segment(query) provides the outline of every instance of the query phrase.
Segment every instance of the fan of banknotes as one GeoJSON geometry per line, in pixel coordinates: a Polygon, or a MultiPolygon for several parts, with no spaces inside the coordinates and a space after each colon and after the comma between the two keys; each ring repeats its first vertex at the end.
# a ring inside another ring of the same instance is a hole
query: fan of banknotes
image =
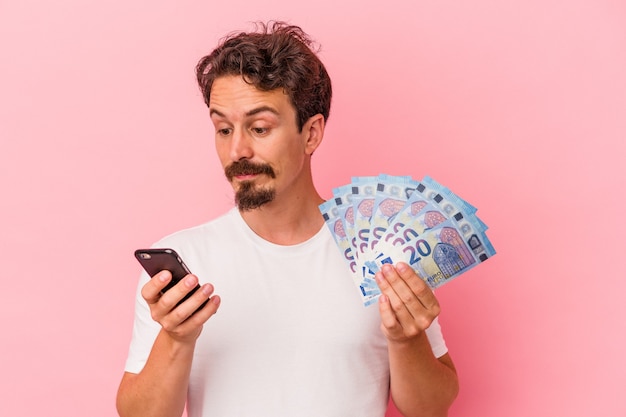
{"type": "Polygon", "coordinates": [[[360,292],[364,305],[370,305],[378,299],[381,293],[373,277],[384,263],[407,262],[432,289],[437,288],[494,255],[495,251],[486,234],[487,226],[475,214],[477,209],[428,176],[419,181],[407,176],[393,176],[382,174],[378,176],[353,177],[350,184],[333,189],[333,198],[320,205],[320,210],[353,276],[354,281],[360,292]]]}

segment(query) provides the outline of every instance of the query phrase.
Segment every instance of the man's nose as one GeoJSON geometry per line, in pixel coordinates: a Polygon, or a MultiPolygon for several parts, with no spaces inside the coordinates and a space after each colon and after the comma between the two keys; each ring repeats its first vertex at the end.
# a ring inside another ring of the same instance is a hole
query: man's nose
{"type": "Polygon", "coordinates": [[[230,155],[232,161],[238,161],[244,159],[250,159],[253,155],[251,139],[246,133],[246,132],[240,129],[236,129],[233,133],[231,144],[230,155]]]}

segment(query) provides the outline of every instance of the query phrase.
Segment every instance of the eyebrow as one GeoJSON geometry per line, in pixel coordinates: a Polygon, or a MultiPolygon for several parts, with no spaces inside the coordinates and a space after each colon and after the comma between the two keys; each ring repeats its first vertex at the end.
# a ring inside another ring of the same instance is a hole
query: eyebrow
{"type": "MultiPolygon", "coordinates": [[[[277,116],[280,116],[279,112],[275,109],[273,107],[267,106],[261,106],[256,108],[252,109],[245,113],[246,118],[247,117],[251,116],[264,112],[269,112],[277,116]]],[[[210,110],[210,114],[211,116],[215,114],[221,117],[227,117],[223,113],[218,110],[211,108],[210,110]]]]}

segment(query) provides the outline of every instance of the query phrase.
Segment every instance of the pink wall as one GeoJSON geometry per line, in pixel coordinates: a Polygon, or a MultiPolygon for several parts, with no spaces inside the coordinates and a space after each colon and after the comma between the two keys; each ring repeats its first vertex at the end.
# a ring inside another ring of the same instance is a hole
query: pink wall
{"type": "Polygon", "coordinates": [[[316,181],[324,196],[354,175],[386,173],[433,176],[479,207],[499,255],[438,292],[443,308],[441,319],[463,386],[451,416],[626,416],[626,339],[626,275],[623,236],[626,232],[622,194],[626,186],[626,5],[622,0],[437,1],[374,2],[321,0],[304,6],[288,0],[207,2],[0,0],[0,155],[2,291],[1,382],[0,416],[107,417],[114,415],[114,397],[130,337],[133,293],[139,270],[131,252],[172,231],[214,217],[230,206],[230,194],[213,153],[211,124],[193,80],[193,65],[227,31],[247,28],[250,20],[277,18],[299,24],[319,40],[335,86],[334,105],[323,148],[315,155],[316,181]]]}

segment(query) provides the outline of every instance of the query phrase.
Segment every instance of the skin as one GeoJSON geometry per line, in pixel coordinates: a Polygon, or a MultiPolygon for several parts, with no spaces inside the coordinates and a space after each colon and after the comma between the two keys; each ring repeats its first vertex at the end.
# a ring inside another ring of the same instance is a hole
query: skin
{"type": "Polygon", "coordinates": [[[376,280],[382,292],[379,302],[379,309],[381,317],[381,329],[387,338],[390,367],[391,395],[395,405],[405,417],[416,416],[446,416],[448,409],[458,394],[458,380],[453,362],[448,353],[437,359],[432,352],[425,331],[440,312],[440,306],[432,291],[418,275],[405,263],[398,263],[395,267],[386,263],[376,275],[376,280]]]}
{"type": "Polygon", "coordinates": [[[323,139],[324,120],[322,115],[315,115],[305,123],[301,132],[297,129],[296,112],[289,99],[281,90],[263,92],[246,83],[239,77],[230,76],[216,79],[211,92],[210,113],[216,132],[216,150],[223,167],[232,162],[247,159],[252,163],[268,164],[273,168],[276,178],[263,175],[235,178],[231,184],[236,192],[242,181],[253,181],[256,187],[274,188],[277,197],[271,202],[257,209],[241,213],[244,220],[257,234],[276,244],[289,245],[302,242],[317,233],[324,223],[318,209],[323,200],[314,188],[311,172],[310,158],[323,139]]]}
{"type": "MultiPolygon", "coordinates": [[[[275,199],[256,209],[243,211],[242,216],[248,225],[261,237],[276,244],[289,245],[303,242],[318,232],[324,223],[318,209],[323,200],[314,187],[311,172],[311,155],[322,142],[325,124],[322,114],[312,116],[298,132],[296,121],[296,112],[287,95],[281,90],[261,91],[246,83],[239,76],[225,76],[217,79],[212,88],[209,110],[215,129],[215,147],[222,166],[246,159],[254,163],[271,165],[276,178],[263,174],[237,176],[230,183],[236,192],[244,181],[252,181],[254,187],[274,189],[275,199]]],[[[448,354],[438,359],[433,354],[424,332],[439,313],[439,305],[433,293],[411,268],[401,263],[395,266],[387,265],[375,276],[383,294],[380,299],[381,329],[388,340],[392,399],[405,416],[445,416],[458,391],[458,383],[453,363],[448,354]]],[[[199,282],[195,276],[189,275],[171,290],[161,296],[160,291],[172,277],[164,270],[151,279],[142,289],[142,295],[149,305],[152,316],[162,327],[145,366],[139,374],[124,373],[118,392],[117,405],[120,416],[179,417],[184,410],[194,348],[203,326],[218,310],[220,301],[211,284],[206,284],[186,302],[175,308],[176,303],[199,282]],[[207,298],[210,302],[194,315],[190,316],[207,298]]]]}

